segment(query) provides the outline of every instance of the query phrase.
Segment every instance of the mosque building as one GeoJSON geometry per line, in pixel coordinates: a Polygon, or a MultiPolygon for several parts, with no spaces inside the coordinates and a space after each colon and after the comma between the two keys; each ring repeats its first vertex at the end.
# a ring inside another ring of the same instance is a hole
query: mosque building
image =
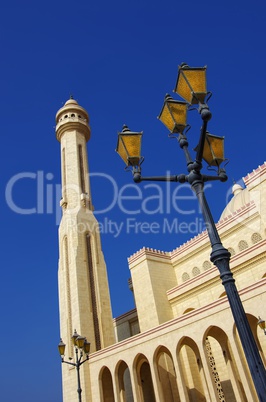
{"type": "MultiPolygon", "coordinates": [[[[62,207],[62,217],[59,229],[59,300],[61,337],[66,344],[67,356],[74,358],[74,350],[71,339],[74,330],[86,337],[91,344],[90,358],[82,367],[80,373],[83,402],[258,402],[257,397],[227,299],[216,267],[209,261],[210,245],[206,230],[172,251],[160,251],[144,247],[128,258],[131,277],[129,284],[134,296],[136,308],[116,318],[112,316],[107,274],[98,226],[92,207],[87,150],[87,142],[90,138],[89,115],[74,99],[69,99],[56,115],[56,136],[61,145],[62,207]],[[79,230],[81,226],[86,230],[79,230]]],[[[233,196],[223,212],[217,225],[223,244],[231,252],[231,267],[242,302],[263,362],[266,366],[266,337],[264,331],[257,325],[259,316],[266,319],[266,202],[266,163],[264,163],[243,178],[245,189],[236,183],[233,187],[233,196]]],[[[62,364],[63,402],[77,401],[77,374],[74,366],[62,364]]]]}

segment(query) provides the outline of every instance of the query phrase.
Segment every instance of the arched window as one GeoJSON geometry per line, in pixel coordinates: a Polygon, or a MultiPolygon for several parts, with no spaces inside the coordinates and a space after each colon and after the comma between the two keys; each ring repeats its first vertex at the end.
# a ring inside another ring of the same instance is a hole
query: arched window
{"type": "Polygon", "coordinates": [[[192,273],[194,277],[200,274],[200,271],[198,267],[194,267],[192,270],[192,273]]]}
{"type": "Polygon", "coordinates": [[[169,402],[180,402],[180,398],[176,379],[176,375],[172,356],[169,350],[166,347],[162,346],[155,352],[155,360],[158,373],[159,383],[163,396],[163,400],[169,402]]]}
{"type": "Polygon", "coordinates": [[[190,278],[189,274],[185,272],[184,274],[183,272],[182,278],[183,283],[184,282],[190,279],[190,278]]]}
{"type": "Polygon", "coordinates": [[[206,260],[207,261],[204,261],[203,265],[203,269],[206,270],[210,269],[212,266],[211,262],[206,260]]]}
{"type": "Polygon", "coordinates": [[[179,347],[178,347],[181,366],[181,372],[182,370],[185,385],[188,395],[188,400],[192,402],[193,401],[199,401],[206,402],[206,398],[205,394],[206,388],[206,382],[204,385],[205,377],[203,374],[203,370],[202,366],[200,353],[198,347],[194,341],[190,337],[185,337],[181,342],[179,347]]]}
{"type": "Polygon", "coordinates": [[[230,252],[231,256],[234,256],[236,254],[235,250],[231,247],[229,247],[228,250],[230,252]]]}
{"type": "Polygon", "coordinates": [[[248,243],[246,242],[247,241],[241,240],[238,245],[239,251],[242,251],[248,248],[248,243]]]}
{"type": "Polygon", "coordinates": [[[252,244],[255,244],[262,240],[262,236],[258,233],[253,233],[251,237],[252,244]]]}
{"type": "Polygon", "coordinates": [[[119,389],[119,394],[121,402],[133,402],[133,397],[132,386],[129,369],[127,365],[124,361],[120,361],[117,366],[116,371],[116,375],[118,379],[119,389]]]}
{"type": "Polygon", "coordinates": [[[141,399],[139,400],[143,401],[156,402],[155,398],[152,378],[151,374],[150,365],[147,358],[142,354],[139,354],[135,359],[134,365],[137,375],[138,379],[138,383],[140,384],[141,399]]]}
{"type": "Polygon", "coordinates": [[[111,373],[109,369],[105,366],[101,371],[100,376],[100,381],[102,388],[102,402],[114,402],[115,400],[114,396],[113,383],[111,373]]]}

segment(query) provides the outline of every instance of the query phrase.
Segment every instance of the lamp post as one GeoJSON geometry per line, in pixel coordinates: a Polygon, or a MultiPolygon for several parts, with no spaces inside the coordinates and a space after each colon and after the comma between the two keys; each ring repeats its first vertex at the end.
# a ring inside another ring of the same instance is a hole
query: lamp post
{"type": "Polygon", "coordinates": [[[63,343],[62,339],[60,339],[60,343],[58,345],[59,355],[60,353],[62,363],[65,363],[75,367],[77,372],[77,382],[78,386],[77,390],[78,394],[78,402],[82,402],[82,398],[81,395],[82,391],[80,381],[80,366],[86,362],[88,359],[89,361],[90,344],[91,343],[87,342],[86,338],[81,336],[77,334],[76,329],[72,337],[72,341],[75,349],[76,362],[66,361],[64,359],[65,353],[65,349],[66,345],[63,343]],[[82,360],[85,352],[86,357],[82,360]]]}
{"type": "Polygon", "coordinates": [[[259,400],[265,402],[266,388],[266,372],[249,324],[229,265],[230,255],[227,249],[223,246],[204,193],[204,182],[218,180],[224,183],[227,179],[226,170],[220,166],[224,159],[223,138],[208,133],[207,128],[208,122],[212,116],[207,103],[211,95],[207,90],[206,81],[206,67],[200,68],[192,68],[184,63],[179,66],[177,81],[174,92],[178,93],[186,102],[174,100],[170,95],[166,95],[162,111],[158,117],[170,132],[169,137],[176,137],[181,148],[184,152],[186,161],[188,174],[148,177],[141,177],[141,165],[144,159],[141,155],[141,143],[142,133],[133,133],[124,125],[122,132],[118,133],[117,151],[124,161],[128,168],[132,168],[133,180],[137,183],[144,181],[170,181],[182,183],[188,182],[196,195],[202,212],[212,249],[210,259],[218,269],[224,286],[232,313],[259,400]],[[190,127],[186,122],[187,111],[192,105],[197,105],[202,121],[199,141],[197,146],[195,159],[192,158],[188,147],[187,132],[190,127]],[[216,175],[206,175],[201,173],[203,158],[209,166],[216,171],[216,175]]]}

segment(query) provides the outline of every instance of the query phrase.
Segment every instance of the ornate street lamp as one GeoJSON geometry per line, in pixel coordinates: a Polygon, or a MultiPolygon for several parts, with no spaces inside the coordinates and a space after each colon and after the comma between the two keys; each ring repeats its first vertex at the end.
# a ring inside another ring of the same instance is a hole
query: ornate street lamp
{"type": "Polygon", "coordinates": [[[187,101],[188,104],[195,104],[204,103],[207,92],[206,71],[207,67],[199,67],[195,68],[189,67],[186,63],[182,63],[179,67],[177,80],[176,85],[174,91],[187,101]]]}
{"type": "MultiPolygon", "coordinates": [[[[204,144],[202,157],[208,165],[209,168],[214,167],[218,168],[218,172],[219,171],[221,163],[225,161],[224,154],[224,137],[222,137],[211,134],[207,131],[206,130],[206,135],[204,144]]],[[[196,146],[195,151],[199,150],[196,146]]]]}
{"type": "MultiPolygon", "coordinates": [[[[198,199],[202,212],[212,249],[210,259],[219,271],[221,279],[226,291],[227,296],[254,384],[259,400],[265,402],[266,388],[266,376],[265,369],[250,327],[229,265],[230,255],[227,249],[223,246],[204,193],[204,182],[218,180],[223,182],[227,180],[226,170],[220,166],[225,161],[224,154],[224,138],[208,133],[207,125],[212,116],[206,101],[210,98],[210,94],[207,90],[206,79],[206,67],[200,68],[191,68],[185,62],[179,66],[177,81],[174,92],[178,93],[186,102],[175,101],[170,95],[166,95],[163,107],[159,118],[170,132],[170,136],[176,136],[180,146],[184,150],[188,174],[162,176],[142,177],[140,159],[142,163],[144,158],[140,157],[141,139],[127,129],[127,135],[131,139],[130,146],[124,141],[124,148],[118,146],[116,150],[128,166],[132,166],[133,180],[138,183],[142,181],[171,181],[183,183],[188,182],[198,199]],[[202,123],[198,145],[195,149],[197,155],[193,159],[188,148],[186,115],[186,111],[192,105],[198,105],[198,111],[201,116],[202,123]],[[207,162],[208,166],[216,171],[216,175],[206,175],[201,173],[203,159],[207,162]],[[135,146],[139,153],[134,152],[135,146]],[[136,146],[133,144],[136,138],[136,146]],[[134,160],[134,164],[129,162],[134,160]]],[[[258,325],[266,332],[264,320],[259,319],[258,325]]]]}
{"type": "Polygon", "coordinates": [[[174,100],[168,93],[165,97],[164,104],[159,116],[158,117],[169,130],[172,133],[183,133],[187,125],[186,121],[187,119],[187,112],[188,106],[186,102],[178,101],[174,100]]]}
{"type": "Polygon", "coordinates": [[[141,156],[141,148],[142,132],[131,132],[128,127],[124,124],[122,131],[118,134],[118,138],[116,151],[121,157],[127,166],[138,166],[142,163],[143,159],[141,156]]]}
{"type": "Polygon", "coordinates": [[[60,343],[58,345],[58,350],[61,357],[61,362],[64,363],[71,365],[75,367],[76,367],[77,375],[77,380],[78,386],[77,390],[78,394],[78,402],[82,402],[82,398],[81,395],[82,391],[80,381],[80,366],[86,362],[88,359],[89,361],[90,344],[91,343],[87,342],[86,338],[81,336],[74,330],[74,333],[71,339],[72,339],[73,344],[75,349],[76,361],[75,363],[70,361],[65,361],[64,357],[65,355],[65,350],[66,346],[62,340],[63,339],[60,339],[60,343]],[[82,360],[84,353],[86,357],[82,360]]]}

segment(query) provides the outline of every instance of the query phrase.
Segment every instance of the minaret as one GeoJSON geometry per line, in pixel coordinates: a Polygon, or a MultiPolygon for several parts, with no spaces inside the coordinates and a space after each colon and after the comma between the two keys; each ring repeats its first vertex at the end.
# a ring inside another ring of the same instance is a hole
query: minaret
{"type": "MultiPolygon", "coordinates": [[[[62,198],[60,203],[63,212],[59,230],[59,300],[61,337],[66,345],[66,358],[73,357],[74,352],[71,340],[74,330],[86,338],[91,344],[91,352],[101,349],[114,343],[114,334],[107,274],[102,250],[98,223],[93,213],[90,186],[86,143],[90,138],[89,116],[85,109],[80,106],[74,99],[69,99],[56,115],[56,136],[61,145],[62,198]]],[[[76,391],[77,387],[75,370],[69,365],[63,364],[63,402],[72,402],[77,399],[76,391]]],[[[90,394],[89,363],[85,363],[80,371],[81,377],[82,398],[84,402],[91,401],[90,394]]]]}

